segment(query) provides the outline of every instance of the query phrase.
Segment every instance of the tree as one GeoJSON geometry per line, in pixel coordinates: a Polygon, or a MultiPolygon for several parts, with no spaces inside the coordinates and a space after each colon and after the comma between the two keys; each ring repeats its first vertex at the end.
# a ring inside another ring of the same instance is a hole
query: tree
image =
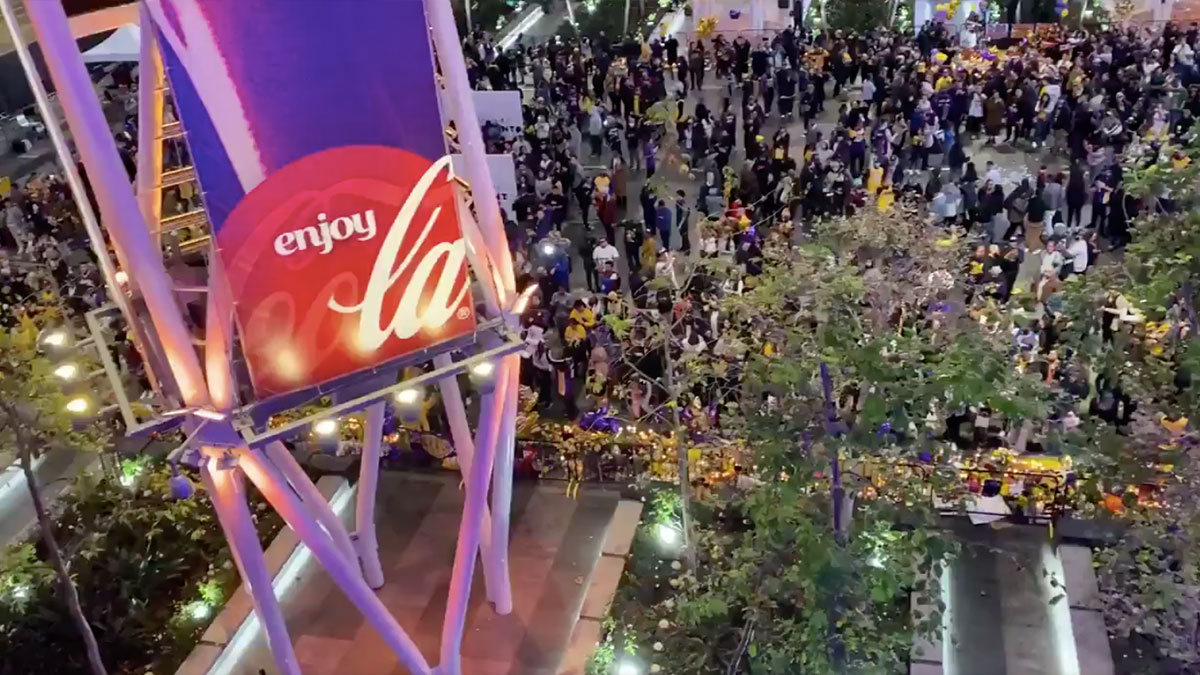
{"type": "Polygon", "coordinates": [[[1010,354],[1008,332],[982,329],[1010,318],[995,307],[983,315],[967,306],[968,293],[956,273],[962,251],[956,239],[927,224],[912,210],[885,214],[874,212],[818,224],[812,241],[796,247],[772,237],[764,247],[760,273],[746,278],[741,266],[713,260],[702,263],[709,287],[745,288],[714,300],[724,324],[718,346],[686,362],[686,388],[730,392],[717,400],[720,433],[739,438],[747,449],[742,480],[706,500],[713,513],[696,516],[696,564],[685,569],[634,561],[631,587],[615,610],[619,647],[641,659],[697,673],[765,672],[888,672],[906,661],[913,636],[941,631],[941,609],[910,618],[906,593],[914,593],[927,605],[940,608],[939,577],[957,547],[935,524],[933,494],[951,503],[967,495],[959,467],[972,461],[945,435],[945,420],[960,409],[985,406],[1017,424],[1040,415],[1048,394],[1038,378],[1023,374],[1010,354]]]}
{"type": "Polygon", "coordinates": [[[892,0],[825,0],[825,19],[830,30],[856,31],[860,33],[880,27],[889,25],[893,8],[892,0]]]}
{"type": "Polygon", "coordinates": [[[1110,257],[1081,280],[1068,285],[1061,319],[1063,342],[1095,383],[1085,404],[1105,397],[1125,405],[1116,419],[1087,415],[1078,432],[1066,439],[1083,477],[1083,509],[1096,517],[1113,519],[1122,529],[1114,544],[1097,552],[1099,579],[1108,628],[1124,646],[1117,654],[1169,660],[1186,670],[1200,665],[1200,513],[1194,496],[1200,484],[1199,441],[1189,418],[1200,399],[1192,375],[1200,364],[1200,344],[1197,340],[1196,302],[1200,299],[1200,218],[1195,211],[1200,149],[1194,137],[1181,146],[1166,144],[1160,150],[1134,150],[1125,157],[1125,189],[1130,198],[1114,204],[1135,220],[1132,242],[1121,256],[1110,257]]]}
{"type": "Polygon", "coordinates": [[[88,662],[93,675],[103,675],[106,671],[95,636],[83,610],[65,558],[54,535],[54,527],[32,461],[49,449],[69,447],[84,450],[98,450],[104,446],[106,433],[97,426],[90,426],[84,431],[75,430],[73,416],[67,409],[69,399],[60,388],[61,380],[55,374],[56,365],[42,353],[39,339],[40,331],[58,316],[56,310],[44,310],[35,320],[26,315],[19,317],[15,326],[0,332],[0,442],[15,448],[31,498],[46,555],[55,574],[61,599],[67,606],[85,647],[88,662]]]}

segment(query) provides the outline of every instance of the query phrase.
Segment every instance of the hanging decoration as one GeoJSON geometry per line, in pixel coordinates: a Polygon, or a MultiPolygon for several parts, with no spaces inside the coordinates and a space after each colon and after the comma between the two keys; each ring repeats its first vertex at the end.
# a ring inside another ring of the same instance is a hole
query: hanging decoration
{"type": "Polygon", "coordinates": [[[934,21],[945,22],[953,19],[959,10],[960,0],[949,0],[946,2],[935,5],[935,12],[934,21]]]}

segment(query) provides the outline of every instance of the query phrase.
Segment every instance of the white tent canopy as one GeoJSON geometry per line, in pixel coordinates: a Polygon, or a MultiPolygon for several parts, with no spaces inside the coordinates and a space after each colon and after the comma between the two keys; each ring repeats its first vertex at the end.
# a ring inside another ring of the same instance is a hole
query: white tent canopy
{"type": "Polygon", "coordinates": [[[133,24],[127,24],[117,29],[105,40],[82,54],[85,63],[125,62],[135,62],[139,60],[140,50],[140,26],[133,24]]]}

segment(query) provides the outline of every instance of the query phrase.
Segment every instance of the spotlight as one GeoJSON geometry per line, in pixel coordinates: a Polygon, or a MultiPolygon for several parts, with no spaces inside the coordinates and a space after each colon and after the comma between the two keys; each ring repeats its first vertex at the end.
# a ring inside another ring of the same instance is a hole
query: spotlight
{"type": "Polygon", "coordinates": [[[418,404],[423,397],[421,391],[415,388],[402,389],[394,395],[396,402],[405,406],[412,406],[418,404]]]}
{"type": "Polygon", "coordinates": [[[90,402],[85,396],[76,396],[68,401],[65,407],[66,410],[74,414],[81,414],[87,412],[90,406],[90,402]]]}
{"type": "Polygon", "coordinates": [[[623,659],[619,664],[616,671],[617,675],[642,675],[642,670],[640,666],[632,660],[627,659],[623,659]]]}
{"type": "Polygon", "coordinates": [[[66,331],[62,329],[53,329],[44,333],[41,339],[42,344],[51,347],[62,347],[66,345],[68,341],[68,335],[66,331]]]}
{"type": "Polygon", "coordinates": [[[475,389],[481,393],[489,393],[494,389],[496,365],[493,361],[482,361],[475,364],[469,368],[468,373],[469,378],[475,389]]]}
{"type": "Polygon", "coordinates": [[[541,245],[541,250],[543,254],[547,256],[551,256],[555,254],[556,248],[553,244],[549,243],[545,243],[541,245]]]}
{"type": "Polygon", "coordinates": [[[424,391],[418,387],[409,387],[395,393],[394,398],[396,403],[395,412],[402,422],[412,424],[420,421],[423,409],[424,391]]]}
{"type": "Polygon", "coordinates": [[[123,270],[119,270],[114,275],[114,281],[119,285],[125,285],[128,281],[128,274],[123,270]]]}
{"type": "Polygon", "coordinates": [[[316,434],[320,436],[331,436],[337,432],[339,426],[337,421],[333,419],[323,419],[314,425],[313,429],[316,434]]]}
{"type": "Polygon", "coordinates": [[[32,593],[30,586],[23,584],[16,584],[11,587],[10,594],[14,599],[22,601],[29,599],[32,593]]]}
{"type": "Polygon", "coordinates": [[[187,608],[187,614],[192,620],[201,621],[206,619],[211,616],[212,610],[211,606],[207,602],[198,601],[189,604],[187,608]]]}
{"type": "Polygon", "coordinates": [[[675,545],[679,539],[679,531],[672,526],[665,524],[658,525],[656,533],[660,543],[669,546],[675,545]]]}
{"type": "Polygon", "coordinates": [[[63,380],[72,380],[78,375],[78,367],[73,363],[67,362],[59,365],[53,370],[54,375],[63,380]]]}

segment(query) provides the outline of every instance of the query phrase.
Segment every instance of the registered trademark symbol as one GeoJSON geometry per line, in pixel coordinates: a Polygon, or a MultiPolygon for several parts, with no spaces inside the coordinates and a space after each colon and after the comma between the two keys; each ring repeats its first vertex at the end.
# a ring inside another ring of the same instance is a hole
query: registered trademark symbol
{"type": "Polygon", "coordinates": [[[469,317],[472,311],[467,307],[460,307],[457,311],[457,319],[465,319],[469,317]]]}

